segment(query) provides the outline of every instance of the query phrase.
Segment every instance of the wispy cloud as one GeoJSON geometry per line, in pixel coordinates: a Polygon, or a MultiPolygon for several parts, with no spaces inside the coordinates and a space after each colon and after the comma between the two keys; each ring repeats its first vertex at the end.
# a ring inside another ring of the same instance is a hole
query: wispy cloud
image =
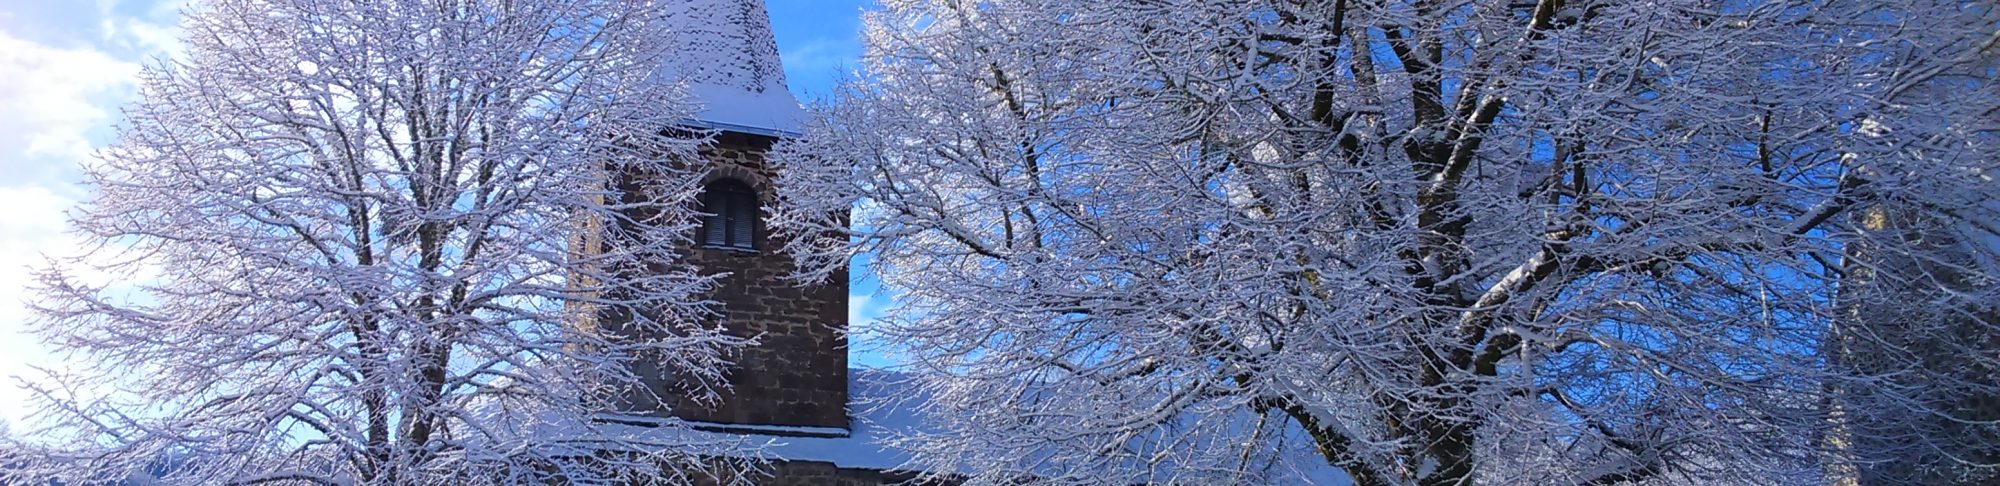
{"type": "MultiPolygon", "coordinates": [[[[0,403],[25,403],[24,392],[14,386],[13,376],[33,376],[31,365],[52,365],[52,355],[27,333],[32,268],[44,266],[47,258],[77,254],[76,241],[66,233],[66,211],[87,196],[79,185],[80,167],[114,136],[119,106],[134,99],[142,60],[178,51],[177,2],[145,3],[101,1],[91,6],[31,9],[25,13],[0,12],[0,73],[0,114],[0,169],[0,206],[7,214],[0,218],[0,403]],[[81,29],[52,28],[63,24],[81,29]],[[41,35],[21,35],[26,31],[36,31],[41,35]]],[[[26,411],[18,407],[0,407],[0,421],[22,424],[26,411]]]]}
{"type": "Polygon", "coordinates": [[[0,155],[11,168],[0,175],[0,184],[48,182],[51,171],[70,171],[76,161],[86,160],[92,150],[91,136],[108,132],[117,103],[129,97],[139,66],[135,63],[118,60],[98,50],[85,48],[58,48],[24,40],[0,31],[0,70],[14,74],[0,78],[0,111],[10,115],[0,119],[0,155]],[[59,170],[54,165],[68,165],[59,170]]]}
{"type": "Polygon", "coordinates": [[[859,16],[863,9],[873,4],[873,0],[766,0],[788,80],[793,91],[806,101],[831,93],[836,81],[848,75],[850,67],[857,66],[861,53],[859,16]]]}
{"type": "Polygon", "coordinates": [[[830,91],[835,81],[846,75],[848,70],[857,65],[860,57],[860,47],[853,38],[820,38],[780,53],[785,71],[794,91],[809,96],[824,95],[826,91],[830,91]]]}

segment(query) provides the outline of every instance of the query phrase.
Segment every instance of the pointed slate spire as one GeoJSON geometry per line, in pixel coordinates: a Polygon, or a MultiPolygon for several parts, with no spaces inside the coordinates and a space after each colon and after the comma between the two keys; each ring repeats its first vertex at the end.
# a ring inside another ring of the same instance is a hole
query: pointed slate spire
{"type": "Polygon", "coordinates": [[[763,0],[680,0],[667,2],[666,8],[679,22],[681,35],[674,39],[674,54],[663,76],[666,80],[685,82],[696,101],[703,106],[692,123],[721,130],[776,136],[796,133],[804,112],[788,89],[763,0]]]}

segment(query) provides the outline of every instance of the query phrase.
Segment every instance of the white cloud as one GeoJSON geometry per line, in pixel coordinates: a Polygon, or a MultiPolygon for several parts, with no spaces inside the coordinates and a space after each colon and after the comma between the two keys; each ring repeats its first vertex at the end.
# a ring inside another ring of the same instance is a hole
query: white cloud
{"type": "Polygon", "coordinates": [[[786,68],[801,72],[812,70],[823,70],[844,67],[857,61],[860,53],[850,41],[827,39],[818,39],[797,48],[781,53],[781,58],[784,62],[786,68]]]}
{"type": "Polygon", "coordinates": [[[146,6],[143,11],[131,16],[120,16],[111,2],[100,2],[99,17],[100,44],[119,47],[122,51],[135,53],[141,56],[178,56],[182,51],[181,37],[182,31],[179,22],[179,7],[177,2],[157,1],[146,6]]]}
{"type": "Polygon", "coordinates": [[[850,326],[858,326],[874,319],[873,311],[870,307],[873,297],[869,295],[859,294],[849,295],[847,321],[850,326]]]}
{"type": "MultiPolygon", "coordinates": [[[[24,392],[14,386],[13,376],[31,375],[30,365],[46,365],[49,357],[39,344],[39,340],[28,334],[25,325],[32,316],[26,304],[30,296],[26,289],[32,282],[31,268],[44,266],[45,255],[71,251],[65,232],[64,210],[74,203],[44,187],[0,187],[0,208],[5,208],[10,216],[0,219],[0,403],[26,403],[24,392]]],[[[0,408],[0,420],[21,423],[25,411],[17,407],[0,408]]]]}
{"type": "Polygon", "coordinates": [[[855,42],[847,40],[817,39],[792,49],[783,51],[780,55],[787,78],[793,91],[807,98],[823,95],[833,87],[833,81],[845,75],[845,71],[858,62],[860,55],[859,46],[855,42]]]}
{"type": "Polygon", "coordinates": [[[893,303],[893,299],[871,285],[865,285],[848,296],[848,324],[850,365],[866,367],[892,367],[900,365],[901,361],[888,349],[881,346],[877,323],[893,303]]]}
{"type": "Polygon", "coordinates": [[[62,171],[73,170],[74,163],[88,157],[92,149],[91,137],[107,132],[115,112],[109,107],[130,96],[139,67],[136,63],[120,61],[98,50],[57,48],[19,39],[0,31],[0,71],[11,74],[0,78],[0,111],[10,115],[0,119],[0,152],[0,158],[7,166],[3,177],[14,178],[25,176],[43,180],[24,181],[0,179],[5,182],[44,182],[53,171],[51,165],[68,165],[62,171]]]}
{"type": "MultiPolygon", "coordinates": [[[[7,214],[0,218],[0,404],[25,404],[25,392],[14,386],[13,376],[34,376],[32,365],[52,365],[56,359],[26,329],[32,314],[27,304],[33,268],[45,266],[48,257],[76,255],[76,240],[65,233],[66,213],[86,192],[76,184],[81,164],[113,136],[118,106],[133,98],[140,65],[107,52],[124,52],[134,57],[166,51],[159,42],[171,42],[174,29],[132,18],[106,20],[122,28],[93,47],[59,47],[0,32],[0,85],[0,150],[0,206],[7,214]]],[[[27,411],[18,406],[0,406],[0,420],[21,424],[27,411]]]]}
{"type": "Polygon", "coordinates": [[[180,38],[181,30],[177,24],[162,24],[131,17],[106,19],[102,27],[106,32],[109,42],[140,52],[170,56],[177,55],[181,49],[180,38]]]}
{"type": "MultiPolygon", "coordinates": [[[[64,211],[74,202],[43,187],[0,187],[0,208],[5,208],[8,216],[0,219],[0,235],[7,235],[0,239],[0,266],[17,261],[10,259],[19,255],[42,250],[64,238],[62,232],[65,228],[64,211]]],[[[0,279],[5,279],[4,274],[0,274],[0,279]]]]}

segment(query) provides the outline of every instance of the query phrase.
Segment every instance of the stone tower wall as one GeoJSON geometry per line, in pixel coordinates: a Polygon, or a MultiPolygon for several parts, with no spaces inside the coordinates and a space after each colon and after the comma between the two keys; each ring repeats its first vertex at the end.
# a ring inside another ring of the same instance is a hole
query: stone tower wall
{"type": "MultiPolygon", "coordinates": [[[[802,288],[784,279],[795,269],[790,258],[778,252],[782,242],[769,237],[760,222],[757,233],[756,251],[696,247],[689,260],[705,273],[728,273],[710,298],[719,302],[723,325],[734,335],[759,338],[760,344],[743,351],[729,375],[732,386],[718,405],[704,406],[683,400],[675,409],[675,415],[688,420],[729,424],[847,428],[847,349],[845,335],[847,287],[845,271],[834,275],[825,286],[802,288]]],[[[724,133],[701,152],[713,166],[708,179],[735,178],[751,185],[767,207],[774,199],[772,170],[765,164],[764,154],[774,140],[760,136],[724,133]]]]}

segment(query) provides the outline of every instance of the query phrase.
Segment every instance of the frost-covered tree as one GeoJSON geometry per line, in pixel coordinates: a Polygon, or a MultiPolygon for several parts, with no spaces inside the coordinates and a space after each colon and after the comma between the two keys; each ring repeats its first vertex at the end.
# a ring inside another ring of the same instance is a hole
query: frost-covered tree
{"type": "MultiPolygon", "coordinates": [[[[868,19],[864,80],[847,85],[800,140],[782,146],[778,225],[805,235],[841,233],[787,247],[821,277],[850,256],[869,251],[902,307],[876,330],[906,360],[928,400],[928,432],[902,441],[925,465],[1004,482],[1024,478],[1097,483],[1340,480],[1277,460],[1290,451],[1309,453],[1361,484],[1812,484],[1852,477],[1856,467],[1909,455],[1918,444],[1996,444],[1992,417],[1951,412],[1949,396],[1994,396],[1994,376],[1956,370],[1922,373],[1938,363],[1992,370],[2000,352],[1952,336],[2000,333],[1988,310],[2000,299],[2000,206],[2000,91],[1995,6],[1965,1],[1599,0],[1178,0],[1111,2],[1058,0],[889,0],[868,19]],[[1956,283],[1905,277],[1935,301],[1869,303],[1961,309],[1928,357],[1876,352],[1867,367],[1828,364],[1829,335],[1862,302],[1838,298],[1854,271],[1920,260],[1955,270],[1956,283]],[[1919,208],[1956,244],[1926,243],[1863,228],[1858,209],[1919,208]],[[1864,426],[1845,409],[1939,417],[1864,426]],[[1955,434],[1951,441],[1858,440],[1860,434],[1955,434]],[[828,215],[853,206],[852,224],[828,215]]],[[[1954,467],[1993,469],[1990,457],[1964,453],[1954,467]]]]}
{"type": "Polygon", "coordinates": [[[39,333],[73,355],[77,369],[39,383],[46,404],[19,454],[36,460],[11,472],[79,484],[148,470],[185,484],[514,484],[618,478],[681,482],[689,471],[717,471],[714,455],[737,456],[736,444],[649,442],[609,434],[593,419],[633,397],[635,359],[685,379],[691,393],[707,397],[730,351],[745,343],[709,326],[703,293],[712,279],[676,262],[695,214],[690,204],[698,168],[687,163],[698,140],[665,128],[689,114],[680,89],[660,76],[678,31],[674,10],[646,0],[209,0],[193,5],[185,17],[186,53],[143,71],[142,99],[128,108],[119,140],[85,169],[97,195],[74,216],[75,229],[99,247],[84,258],[56,263],[41,275],[39,333]]]}
{"type": "MultiPolygon", "coordinates": [[[[2000,356],[2000,336],[1993,324],[2000,321],[2000,307],[1992,299],[1990,287],[1997,283],[1986,273],[1966,270],[1989,264],[1953,226],[1963,224],[1935,211],[1890,204],[1861,208],[1850,215],[1860,233],[1845,245],[1850,260],[1860,264],[1851,268],[1836,298],[1849,314],[1838,320],[1825,345],[1830,362],[1863,379],[1848,382],[1833,396],[1842,426],[1833,436],[1851,444],[1858,462],[1848,466],[1860,486],[1912,484],[1935,485],[1979,485],[2000,482],[2000,403],[2000,387],[1993,384],[2000,372],[2000,359],[1963,359],[1968,355],[2000,356]],[[1894,249],[1904,245],[1921,245],[1926,251],[1908,256],[1894,249]],[[1985,386],[1952,386],[1968,380],[1984,381],[1985,386]]],[[[1984,202],[2000,208],[2000,198],[1984,202]]]]}

